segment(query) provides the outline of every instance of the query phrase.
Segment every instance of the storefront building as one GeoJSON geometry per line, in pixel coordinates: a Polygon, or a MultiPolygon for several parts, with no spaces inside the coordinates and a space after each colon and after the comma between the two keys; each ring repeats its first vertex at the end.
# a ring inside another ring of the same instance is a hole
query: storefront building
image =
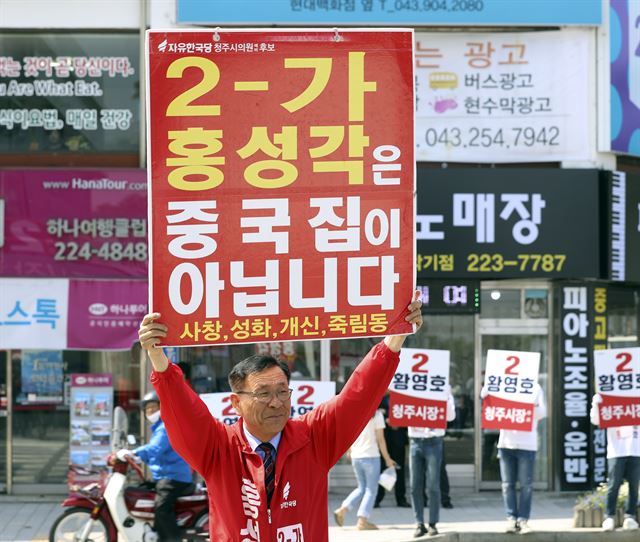
{"type": "MultiPolygon", "coordinates": [[[[494,2],[485,0],[481,9],[456,15],[422,11],[408,14],[399,1],[392,16],[382,10],[382,2],[280,2],[266,14],[253,10],[250,22],[241,1],[228,1],[218,14],[202,12],[203,2],[174,0],[154,3],[127,1],[119,23],[106,13],[101,28],[114,28],[112,32],[96,32],[95,16],[80,15],[72,34],[22,30],[35,27],[14,14],[10,28],[0,30],[3,54],[36,71],[15,76],[0,64],[0,89],[12,79],[18,83],[85,81],[72,88],[93,88],[93,95],[20,97],[18,106],[0,92],[0,173],[6,176],[22,170],[10,185],[63,181],[52,174],[87,180],[110,179],[138,183],[145,172],[129,168],[125,176],[114,167],[138,168],[144,163],[144,146],[140,146],[144,78],[139,72],[139,28],[195,24],[211,26],[312,25],[409,25],[416,28],[417,277],[425,302],[425,324],[406,346],[449,350],[456,415],[445,437],[445,452],[451,485],[479,489],[498,489],[497,433],[480,429],[480,391],[488,348],[541,352],[540,382],[547,396],[549,415],[540,425],[535,481],[539,489],[582,490],[605,480],[604,435],[588,424],[588,407],[592,392],[593,349],[637,346],[640,291],[639,207],[640,201],[640,149],[629,125],[640,125],[633,85],[620,82],[620,107],[610,113],[603,89],[616,86],[615,67],[626,59],[631,2],[588,1],[580,14],[568,8],[572,2],[554,2],[554,9],[539,9],[529,1],[517,15],[493,12],[494,2]],[[100,76],[61,75],[58,57],[117,58],[105,64],[100,76]],[[35,125],[27,128],[19,110],[57,110],[57,130],[35,125]],[[610,68],[595,61],[620,46],[610,68]],[[24,168],[49,167],[44,178],[24,168]],[[78,168],[104,168],[91,178],[78,168]],[[610,17],[617,17],[619,33],[609,31],[610,17]],[[81,54],[68,44],[87,41],[81,54]],[[51,57],[52,62],[25,59],[51,57]]],[[[27,334],[22,342],[0,345],[0,492],[64,491],[69,460],[70,426],[69,381],[73,373],[113,374],[113,402],[130,412],[132,433],[142,433],[136,402],[147,389],[148,365],[135,344],[135,325],[114,328],[126,331],[91,342],[81,342],[92,334],[91,323],[73,337],[68,333],[81,321],[68,310],[65,340],[54,347],[34,343],[27,334]],[[34,360],[33,351],[50,352],[34,360]]],[[[85,219],[79,212],[39,218],[50,261],[29,272],[24,250],[0,248],[0,279],[68,280],[67,292],[78,291],[80,279],[115,284],[107,303],[96,299],[87,305],[144,305],[147,301],[127,289],[133,284],[145,290],[146,269],[136,257],[134,231],[129,221],[131,250],[115,265],[96,256],[105,241],[86,232],[46,233],[47,219],[85,219]],[[86,247],[95,256],[70,260],[71,243],[86,247]]],[[[376,339],[355,339],[173,349],[168,352],[182,367],[197,393],[228,391],[226,375],[233,364],[251,353],[268,352],[289,362],[295,379],[336,381],[338,392],[376,339]]],[[[146,219],[145,205],[125,217],[120,203],[92,212],[103,219],[146,219]]],[[[352,484],[350,463],[343,458],[330,474],[333,489],[352,484]]],[[[95,284],[85,285],[84,303],[93,295],[95,284]]],[[[129,311],[121,320],[133,322],[140,314],[129,311]]],[[[0,314],[3,322],[14,309],[13,304],[0,314]]]]}

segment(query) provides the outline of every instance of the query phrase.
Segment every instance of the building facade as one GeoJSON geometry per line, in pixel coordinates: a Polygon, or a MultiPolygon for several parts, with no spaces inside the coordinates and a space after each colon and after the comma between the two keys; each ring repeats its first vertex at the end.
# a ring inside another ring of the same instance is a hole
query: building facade
{"type": "MultiPolygon", "coordinates": [[[[0,184],[5,224],[0,252],[0,283],[9,292],[0,309],[0,437],[0,490],[13,492],[65,491],[70,453],[83,426],[73,426],[72,374],[112,374],[113,403],[128,410],[132,432],[144,437],[136,402],[148,388],[148,365],[135,342],[135,328],[146,307],[146,207],[135,199],[144,193],[144,32],[147,28],[269,26],[409,26],[415,28],[417,199],[416,235],[417,277],[425,302],[425,325],[407,346],[450,350],[451,378],[457,417],[447,430],[445,453],[452,484],[477,489],[498,489],[497,432],[480,429],[480,391],[488,348],[541,352],[540,382],[547,396],[549,415],[540,425],[540,451],[536,460],[537,488],[581,491],[606,479],[604,434],[588,424],[588,407],[593,388],[593,350],[637,345],[640,283],[639,225],[640,187],[640,95],[637,58],[629,53],[637,37],[632,27],[638,5],[620,0],[584,0],[582,10],[572,9],[571,1],[523,2],[512,13],[490,0],[466,2],[457,14],[439,8],[448,2],[274,0],[267,12],[262,2],[228,1],[213,3],[190,0],[121,0],[116,11],[106,2],[60,1],[53,7],[34,0],[9,0],[0,5],[0,184]],[[31,299],[31,324],[15,332],[16,302],[31,299]],[[38,313],[38,301],[53,299],[59,312],[38,313]]],[[[227,391],[226,375],[233,363],[254,352],[267,352],[286,360],[295,379],[336,381],[338,391],[376,339],[354,339],[190,348],[170,351],[198,393],[227,391]]],[[[332,472],[331,485],[351,484],[349,463],[342,459],[332,472]]],[[[88,456],[89,464],[100,467],[101,458],[88,456]]]]}

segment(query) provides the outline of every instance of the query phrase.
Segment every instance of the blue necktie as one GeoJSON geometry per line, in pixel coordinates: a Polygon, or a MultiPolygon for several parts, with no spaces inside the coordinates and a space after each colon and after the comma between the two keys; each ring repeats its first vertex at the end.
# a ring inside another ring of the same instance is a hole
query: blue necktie
{"type": "Polygon", "coordinates": [[[275,448],[269,443],[262,443],[258,446],[264,453],[264,460],[263,458],[265,477],[265,485],[267,496],[267,504],[270,505],[272,495],[274,490],[275,480],[275,448]]]}

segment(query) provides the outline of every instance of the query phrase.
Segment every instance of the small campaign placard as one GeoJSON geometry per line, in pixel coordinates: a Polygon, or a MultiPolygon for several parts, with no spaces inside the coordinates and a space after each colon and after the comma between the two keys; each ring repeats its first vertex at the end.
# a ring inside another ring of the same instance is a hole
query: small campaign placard
{"type": "Polygon", "coordinates": [[[624,348],[618,349],[598,350],[594,352],[595,375],[597,391],[602,396],[602,401],[599,405],[600,428],[640,425],[640,348],[624,348]]]}
{"type": "MultiPolygon", "coordinates": [[[[335,396],[335,382],[303,381],[291,381],[290,386],[292,390],[291,403],[291,416],[292,418],[304,415],[323,403],[329,400],[335,396]]],[[[222,393],[209,393],[200,395],[213,417],[228,425],[236,423],[239,417],[238,413],[232,408],[230,396],[232,392],[224,392],[222,393]]]]}
{"type": "Polygon", "coordinates": [[[449,374],[450,352],[445,350],[407,349],[402,349],[400,355],[400,362],[390,387],[390,399],[389,422],[390,426],[408,427],[408,426],[446,429],[446,419],[447,397],[449,390],[449,374]]]}
{"type": "Polygon", "coordinates": [[[487,358],[484,387],[488,392],[482,403],[482,416],[481,427],[485,429],[503,429],[529,431],[533,430],[535,394],[535,386],[538,376],[541,353],[499,350],[490,349],[487,353],[487,358]]]}

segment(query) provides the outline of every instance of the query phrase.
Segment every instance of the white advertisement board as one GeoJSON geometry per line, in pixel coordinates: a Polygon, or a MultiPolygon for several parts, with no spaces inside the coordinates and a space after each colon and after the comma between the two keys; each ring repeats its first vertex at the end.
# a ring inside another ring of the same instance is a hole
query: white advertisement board
{"type": "Polygon", "coordinates": [[[416,33],[416,157],[417,161],[482,162],[496,163],[576,160],[587,159],[590,146],[589,116],[590,108],[589,59],[593,57],[593,34],[590,30],[568,29],[560,31],[511,33],[416,33]]]}
{"type": "Polygon", "coordinates": [[[20,349],[27,346],[31,349],[65,349],[67,344],[67,330],[69,281],[65,279],[46,279],[0,278],[0,345],[0,349],[20,349]]]}

